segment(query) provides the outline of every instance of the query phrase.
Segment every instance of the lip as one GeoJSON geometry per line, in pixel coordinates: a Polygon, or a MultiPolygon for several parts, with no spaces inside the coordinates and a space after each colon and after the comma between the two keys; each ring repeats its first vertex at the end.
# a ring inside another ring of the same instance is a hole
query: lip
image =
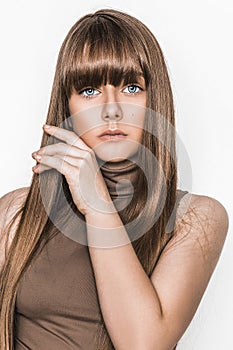
{"type": "Polygon", "coordinates": [[[126,139],[128,137],[125,135],[120,134],[118,135],[113,135],[105,134],[99,137],[101,138],[99,139],[104,140],[119,141],[126,139]]]}
{"type": "Polygon", "coordinates": [[[98,136],[100,137],[107,136],[122,137],[126,137],[127,135],[127,134],[123,132],[123,131],[119,129],[114,129],[116,130],[106,130],[98,136]]]}
{"type": "Polygon", "coordinates": [[[127,134],[122,131],[123,130],[117,129],[112,130],[108,129],[109,130],[106,130],[101,134],[99,136],[100,139],[104,141],[108,140],[109,141],[120,141],[126,139],[127,135],[127,134]]]}

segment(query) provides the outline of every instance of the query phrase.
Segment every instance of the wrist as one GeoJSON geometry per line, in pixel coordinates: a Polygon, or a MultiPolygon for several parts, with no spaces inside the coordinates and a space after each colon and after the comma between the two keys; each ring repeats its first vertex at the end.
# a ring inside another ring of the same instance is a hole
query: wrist
{"type": "Polygon", "coordinates": [[[106,206],[102,206],[102,207],[97,209],[95,208],[90,208],[90,209],[86,211],[85,218],[85,219],[87,223],[91,223],[100,222],[102,227],[103,226],[104,226],[106,222],[106,221],[110,220],[117,215],[118,217],[118,212],[112,202],[109,202],[106,206]]]}
{"type": "Polygon", "coordinates": [[[91,198],[87,198],[85,204],[85,209],[82,214],[86,217],[84,218],[91,217],[89,218],[94,217],[93,218],[102,214],[103,215],[112,214],[110,213],[116,212],[116,209],[109,194],[102,193],[101,197],[100,195],[92,196],[91,198]]]}
{"type": "Polygon", "coordinates": [[[89,212],[86,216],[87,236],[88,246],[96,248],[113,248],[128,244],[131,242],[126,231],[123,223],[117,211],[115,210],[111,212],[113,213],[89,212]]]}

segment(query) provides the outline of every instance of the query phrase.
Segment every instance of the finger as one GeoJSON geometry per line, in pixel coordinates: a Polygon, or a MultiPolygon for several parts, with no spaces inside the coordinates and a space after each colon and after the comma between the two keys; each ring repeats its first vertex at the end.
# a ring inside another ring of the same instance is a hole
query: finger
{"type": "Polygon", "coordinates": [[[45,146],[41,148],[39,149],[41,150],[32,153],[32,157],[34,158],[36,154],[43,155],[62,155],[64,156],[69,155],[73,157],[79,156],[82,155],[84,156],[86,151],[75,146],[73,146],[60,142],[62,143],[58,143],[50,145],[45,146]]]}
{"type": "Polygon", "coordinates": [[[76,167],[79,166],[80,166],[80,161],[81,161],[86,158],[82,157],[72,157],[68,155],[55,155],[57,156],[51,155],[53,156],[45,155],[35,155],[35,158],[39,164],[43,164],[43,165],[48,167],[57,169],[58,166],[62,166],[63,161],[64,162],[76,167]]]}
{"type": "Polygon", "coordinates": [[[77,158],[73,158],[71,157],[70,156],[69,161],[71,161],[71,158],[73,159],[73,162],[75,162],[75,167],[70,163],[63,159],[65,158],[61,156],[62,157],[56,156],[58,157],[50,156],[41,156],[41,158],[36,160],[39,162],[39,167],[37,167],[37,173],[42,171],[42,166],[45,167],[45,166],[51,168],[55,169],[65,176],[71,174],[71,171],[75,171],[77,168],[77,158]]]}
{"type": "Polygon", "coordinates": [[[75,166],[79,164],[80,160],[87,159],[91,156],[91,152],[84,151],[72,146],[62,143],[57,148],[56,145],[50,145],[42,148],[37,152],[32,153],[32,157],[36,160],[42,164],[42,163],[46,164],[47,160],[48,162],[50,160],[45,157],[55,157],[63,160],[75,166]]]}
{"type": "Polygon", "coordinates": [[[79,147],[82,149],[89,149],[89,148],[79,137],[75,132],[71,131],[55,126],[48,125],[44,125],[43,127],[45,132],[46,132],[52,136],[53,136],[66,142],[67,144],[74,145],[77,147],[79,147]]]}
{"type": "Polygon", "coordinates": [[[41,164],[38,163],[38,164],[32,167],[32,171],[36,173],[41,173],[43,172],[51,169],[51,167],[41,164]]]}

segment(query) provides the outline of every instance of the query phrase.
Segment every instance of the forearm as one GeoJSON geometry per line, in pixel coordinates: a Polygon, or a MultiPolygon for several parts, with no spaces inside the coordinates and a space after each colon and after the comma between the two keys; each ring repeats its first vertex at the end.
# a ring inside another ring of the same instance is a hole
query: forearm
{"type": "Polygon", "coordinates": [[[111,338],[116,349],[151,349],[149,344],[153,344],[153,340],[156,336],[155,331],[162,321],[161,310],[160,303],[155,290],[149,278],[143,269],[141,264],[137,257],[123,224],[117,212],[110,214],[98,214],[86,216],[87,230],[87,236],[90,254],[95,276],[100,303],[105,323],[111,338]],[[116,228],[114,236],[118,242],[129,242],[127,244],[113,248],[95,248],[95,238],[103,232],[105,235],[114,228],[116,228]],[[101,227],[102,231],[97,228],[101,227]]]}

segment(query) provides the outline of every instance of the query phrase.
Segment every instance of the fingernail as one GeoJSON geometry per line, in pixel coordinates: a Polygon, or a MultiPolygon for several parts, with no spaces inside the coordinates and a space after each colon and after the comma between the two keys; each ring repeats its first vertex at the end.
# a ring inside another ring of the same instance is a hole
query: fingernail
{"type": "Polygon", "coordinates": [[[52,126],[46,124],[45,123],[43,127],[46,129],[48,129],[52,126]]]}
{"type": "Polygon", "coordinates": [[[38,165],[36,165],[32,167],[33,172],[34,171],[38,169],[38,165]]]}
{"type": "Polygon", "coordinates": [[[37,160],[41,160],[41,156],[39,154],[35,154],[34,156],[37,160]]]}

